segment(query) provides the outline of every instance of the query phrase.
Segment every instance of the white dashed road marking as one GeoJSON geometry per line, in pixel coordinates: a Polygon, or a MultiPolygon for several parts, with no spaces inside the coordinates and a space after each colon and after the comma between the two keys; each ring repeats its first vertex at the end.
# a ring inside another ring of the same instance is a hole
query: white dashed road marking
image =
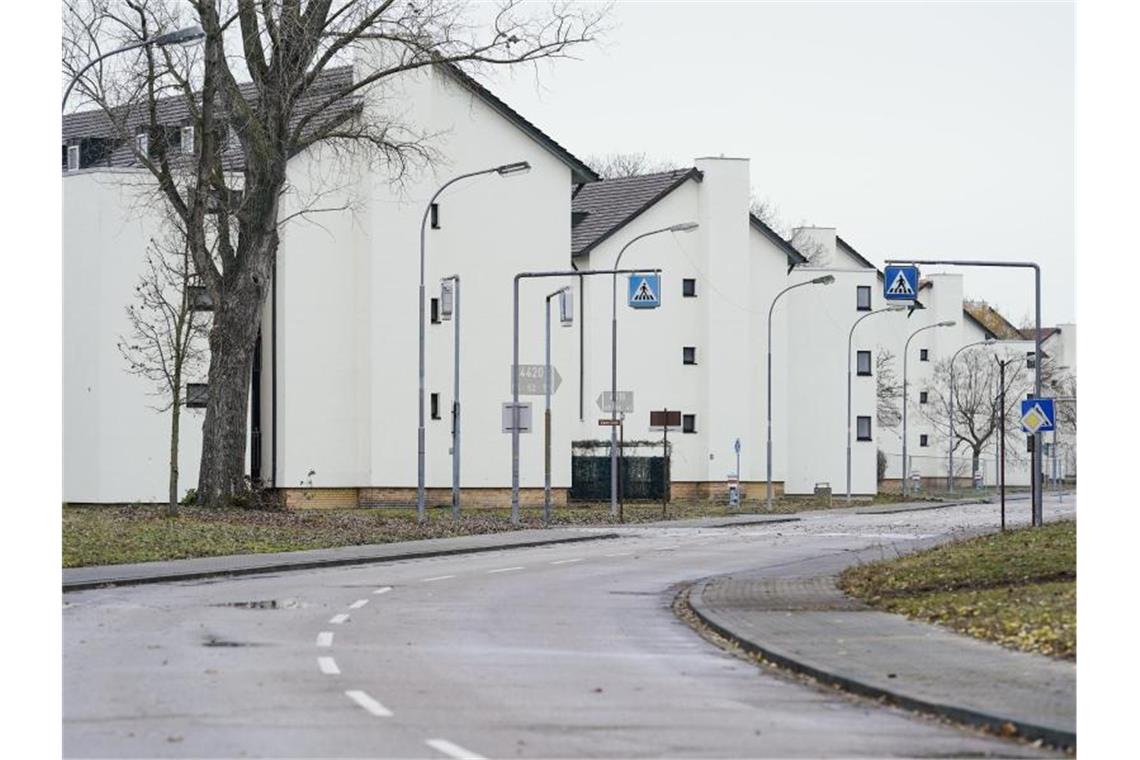
{"type": "Polygon", "coordinates": [[[392,713],[380,703],[363,691],[357,690],[349,690],[345,692],[347,696],[368,712],[377,717],[391,717],[392,713]]]}
{"type": "Polygon", "coordinates": [[[316,644],[319,647],[332,647],[334,632],[320,632],[317,637],[316,644]]]}
{"type": "Polygon", "coordinates": [[[336,615],[329,620],[329,624],[342,624],[347,621],[351,617],[346,613],[342,613],[336,615]]]}
{"type": "Polygon", "coordinates": [[[559,565],[579,562],[582,561],[582,558],[574,558],[572,559],[568,559],[553,561],[549,564],[554,565],[559,565]]]}
{"type": "Polygon", "coordinates": [[[373,591],[373,594],[382,594],[391,591],[392,586],[384,586],[373,591]]]}
{"type": "Polygon", "coordinates": [[[514,566],[505,568],[495,569],[487,571],[489,575],[490,574],[501,573],[522,570],[526,568],[523,566],[514,566]]]}
{"type": "Polygon", "coordinates": [[[457,760],[486,760],[483,757],[473,752],[444,739],[431,739],[424,742],[434,749],[457,760]]]}
{"type": "Polygon", "coordinates": [[[335,661],[332,657],[318,657],[318,664],[322,673],[330,675],[337,675],[341,672],[335,661]]]}
{"type": "Polygon", "coordinates": [[[443,575],[432,577],[426,578],[421,582],[431,582],[449,579],[456,577],[455,575],[443,575]]]}
{"type": "Polygon", "coordinates": [[[349,609],[359,609],[368,604],[369,600],[367,599],[361,599],[356,601],[349,605],[349,609]]]}

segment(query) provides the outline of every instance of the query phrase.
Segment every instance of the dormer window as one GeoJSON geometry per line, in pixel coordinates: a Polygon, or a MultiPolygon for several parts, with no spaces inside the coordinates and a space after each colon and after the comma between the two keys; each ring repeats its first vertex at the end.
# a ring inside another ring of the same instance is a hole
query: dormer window
{"type": "Polygon", "coordinates": [[[136,135],[136,151],[142,156],[149,156],[149,135],[145,132],[141,132],[136,135]]]}
{"type": "Polygon", "coordinates": [[[183,126],[180,133],[181,141],[181,151],[185,154],[193,154],[195,151],[195,141],[194,126],[191,125],[187,126],[183,126]]]}
{"type": "Polygon", "coordinates": [[[67,160],[66,165],[67,171],[77,171],[80,167],[80,149],[79,145],[70,145],[66,147],[67,155],[67,160]]]}

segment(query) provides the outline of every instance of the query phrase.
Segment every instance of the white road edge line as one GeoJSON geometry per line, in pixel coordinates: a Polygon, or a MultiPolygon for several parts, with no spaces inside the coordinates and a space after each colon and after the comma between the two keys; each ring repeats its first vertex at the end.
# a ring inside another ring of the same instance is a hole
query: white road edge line
{"type": "Polygon", "coordinates": [[[427,745],[440,752],[458,760],[486,760],[484,757],[444,739],[431,739],[424,741],[427,745]]]}
{"type": "Polygon", "coordinates": [[[356,601],[349,605],[349,609],[359,609],[368,604],[369,600],[367,599],[361,599],[356,601]]]}
{"type": "Polygon", "coordinates": [[[346,613],[342,613],[334,616],[328,622],[335,625],[342,624],[347,621],[351,617],[346,613]]]}
{"type": "Polygon", "coordinates": [[[317,658],[319,667],[321,672],[328,675],[339,675],[341,671],[332,657],[323,656],[317,658]]]}
{"type": "Polygon", "coordinates": [[[317,637],[316,644],[319,647],[330,647],[332,646],[334,634],[331,632],[325,631],[327,632],[320,632],[317,637]]]}
{"type": "Polygon", "coordinates": [[[584,560],[581,558],[574,558],[572,559],[566,559],[555,561],[550,562],[551,565],[559,565],[579,562],[584,560]]]}
{"type": "Polygon", "coordinates": [[[487,571],[488,574],[502,573],[507,572],[516,571],[525,569],[525,566],[514,566],[511,567],[495,569],[487,571]]]}
{"type": "Polygon", "coordinates": [[[382,594],[391,591],[392,587],[390,586],[384,586],[373,591],[373,594],[382,594]]]}
{"type": "Polygon", "coordinates": [[[366,711],[377,717],[391,717],[393,713],[365,692],[358,690],[349,690],[344,693],[366,711]]]}
{"type": "Polygon", "coordinates": [[[621,553],[607,554],[603,556],[612,558],[616,557],[620,557],[631,556],[634,552],[625,552],[621,553]]]}
{"type": "Polygon", "coordinates": [[[422,578],[422,582],[431,582],[449,579],[456,577],[455,575],[443,575],[441,576],[436,576],[423,579],[422,578]]]}

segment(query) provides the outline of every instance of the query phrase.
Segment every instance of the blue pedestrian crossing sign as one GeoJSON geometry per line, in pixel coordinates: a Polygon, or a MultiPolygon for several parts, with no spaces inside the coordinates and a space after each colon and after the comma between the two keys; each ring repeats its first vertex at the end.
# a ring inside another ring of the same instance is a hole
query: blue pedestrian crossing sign
{"type": "Polygon", "coordinates": [[[629,277],[628,304],[631,308],[642,309],[656,308],[660,306],[660,274],[636,274],[629,277]]]}
{"type": "Polygon", "coordinates": [[[919,271],[917,267],[912,265],[889,265],[884,268],[884,299],[890,301],[912,301],[917,299],[918,291],[919,271]]]}
{"type": "Polygon", "coordinates": [[[1021,411],[1022,415],[1020,421],[1024,432],[1031,434],[1042,432],[1050,432],[1055,430],[1054,399],[1048,398],[1032,398],[1021,400],[1021,411]]]}

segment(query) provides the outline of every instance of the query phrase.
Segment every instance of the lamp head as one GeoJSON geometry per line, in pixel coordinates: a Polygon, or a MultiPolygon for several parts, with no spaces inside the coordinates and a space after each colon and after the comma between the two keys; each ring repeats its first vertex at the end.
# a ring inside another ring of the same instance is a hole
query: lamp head
{"type": "Polygon", "coordinates": [[[829,274],[809,280],[812,284],[829,285],[835,282],[835,277],[829,274]]]}
{"type": "Polygon", "coordinates": [[[694,231],[699,228],[699,224],[695,222],[687,222],[673,225],[667,229],[672,232],[689,232],[694,231]]]}
{"type": "Polygon", "coordinates": [[[205,37],[205,33],[201,26],[195,25],[193,26],[159,35],[152,39],[151,43],[159,46],[163,46],[177,44],[184,44],[196,41],[205,37]]]}
{"type": "Polygon", "coordinates": [[[516,174],[523,174],[529,172],[531,167],[528,161],[521,161],[498,166],[495,170],[500,176],[508,176],[516,174]]]}
{"type": "Polygon", "coordinates": [[[903,304],[893,304],[886,307],[887,311],[895,312],[908,311],[911,307],[907,305],[903,304]]]}
{"type": "Polygon", "coordinates": [[[956,320],[946,320],[936,324],[937,327],[951,327],[956,325],[956,320]]]}

